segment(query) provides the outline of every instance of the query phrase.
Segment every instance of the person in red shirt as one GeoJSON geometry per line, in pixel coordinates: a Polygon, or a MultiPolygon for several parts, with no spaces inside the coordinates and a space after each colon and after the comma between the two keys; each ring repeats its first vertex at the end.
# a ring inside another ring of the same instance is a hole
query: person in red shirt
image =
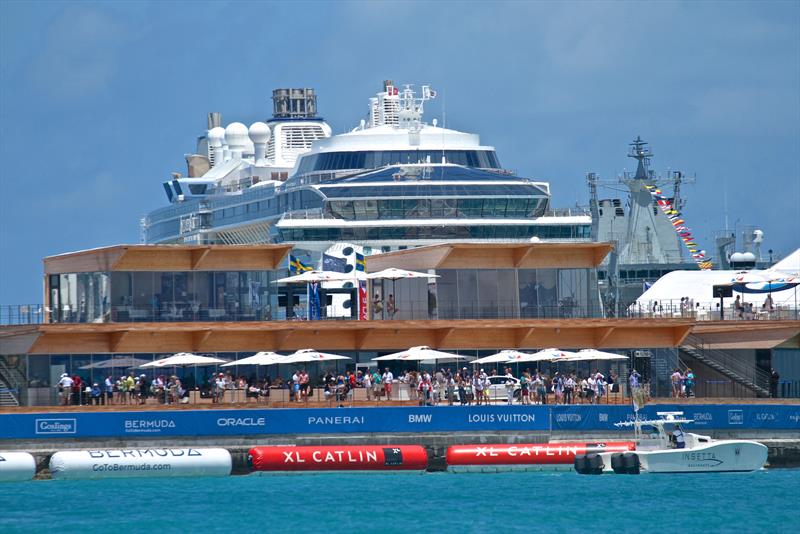
{"type": "Polygon", "coordinates": [[[76,375],[73,378],[73,384],[72,388],[73,396],[73,403],[78,403],[76,404],[82,405],[82,387],[83,385],[80,376],[76,375]]]}

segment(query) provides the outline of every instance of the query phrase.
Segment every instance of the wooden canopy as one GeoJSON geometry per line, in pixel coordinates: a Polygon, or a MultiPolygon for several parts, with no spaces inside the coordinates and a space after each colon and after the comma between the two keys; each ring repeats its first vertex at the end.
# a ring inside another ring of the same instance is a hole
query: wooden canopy
{"type": "Polygon", "coordinates": [[[457,243],[433,245],[376,255],[367,257],[368,271],[373,272],[392,267],[413,270],[440,269],[525,269],[548,268],[596,268],[613,248],[611,243],[538,243],[457,243]]]}
{"type": "Polygon", "coordinates": [[[46,324],[37,326],[37,335],[26,337],[29,341],[28,354],[181,352],[285,351],[312,347],[330,350],[397,350],[418,345],[447,349],[541,348],[553,346],[565,348],[647,348],[674,347],[679,345],[692,329],[693,323],[684,319],[642,320],[614,319],[549,319],[543,320],[336,321],[290,321],[222,323],[166,323],[46,324]]]}
{"type": "Polygon", "coordinates": [[[229,271],[244,270],[274,270],[280,267],[293,245],[285,244],[265,244],[263,245],[118,245],[69,253],[48,257],[43,260],[45,274],[53,274],[89,272],[134,271],[200,271],[223,270],[229,271]]]}

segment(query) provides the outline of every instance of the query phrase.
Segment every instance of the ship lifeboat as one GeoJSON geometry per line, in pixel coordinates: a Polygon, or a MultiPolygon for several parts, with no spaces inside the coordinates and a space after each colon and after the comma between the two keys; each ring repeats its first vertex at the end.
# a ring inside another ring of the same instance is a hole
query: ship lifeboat
{"type": "Polygon", "coordinates": [[[461,445],[449,447],[446,454],[447,471],[458,472],[538,471],[572,470],[576,456],[592,453],[609,452],[625,452],[635,450],[635,442],[565,442],[563,443],[526,444],[507,445],[503,444],[477,445],[461,445]]]}
{"type": "Polygon", "coordinates": [[[427,468],[428,460],[427,453],[424,447],[416,445],[407,445],[393,446],[376,445],[374,446],[261,446],[250,449],[248,459],[253,470],[257,472],[303,472],[326,471],[422,471],[427,468]]]}

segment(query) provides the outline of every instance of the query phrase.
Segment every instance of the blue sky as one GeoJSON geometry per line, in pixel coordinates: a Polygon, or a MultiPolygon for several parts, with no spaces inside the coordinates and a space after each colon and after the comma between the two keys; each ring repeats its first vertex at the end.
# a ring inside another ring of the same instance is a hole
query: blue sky
{"type": "Polygon", "coordinates": [[[400,83],[428,83],[446,97],[428,107],[428,118],[439,115],[446,100],[447,126],[480,133],[483,143],[496,146],[502,163],[523,175],[551,181],[556,207],[587,203],[585,172],[596,171],[609,180],[634,164],[624,156],[631,139],[639,133],[653,145],[655,169],[678,168],[697,175],[697,182],[683,189],[689,201],[684,213],[702,247],[712,251],[713,236],[724,227],[726,201],[730,228],[755,224],[765,232],[765,247],[785,255],[800,243],[800,2],[474,2],[351,3],[317,2],[263,3],[250,2],[18,2],[2,0],[0,10],[0,305],[42,302],[42,257],[110,244],[139,242],[139,217],[166,202],[160,183],[174,170],[184,171],[183,154],[193,151],[195,137],[203,132],[207,111],[222,111],[224,122],[264,120],[271,114],[270,90],[277,87],[316,87],[320,112],[338,133],[355,126],[365,113],[367,99],[386,77],[400,83]]]}

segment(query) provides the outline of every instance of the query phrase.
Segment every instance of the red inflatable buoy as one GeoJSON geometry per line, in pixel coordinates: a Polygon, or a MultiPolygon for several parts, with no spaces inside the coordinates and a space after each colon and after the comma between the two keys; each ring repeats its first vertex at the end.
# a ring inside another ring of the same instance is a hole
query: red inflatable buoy
{"type": "Polygon", "coordinates": [[[427,453],[424,447],[416,445],[407,445],[393,446],[375,445],[371,446],[262,446],[249,449],[249,461],[254,471],[372,471],[426,470],[428,461],[427,453]]]}
{"type": "Polygon", "coordinates": [[[522,444],[509,445],[503,444],[477,445],[462,445],[449,447],[446,454],[446,462],[449,468],[455,466],[457,470],[471,470],[457,468],[462,467],[499,466],[567,466],[571,469],[576,456],[594,452],[625,452],[635,450],[635,442],[607,442],[589,443],[566,442],[564,443],[522,444]]]}

